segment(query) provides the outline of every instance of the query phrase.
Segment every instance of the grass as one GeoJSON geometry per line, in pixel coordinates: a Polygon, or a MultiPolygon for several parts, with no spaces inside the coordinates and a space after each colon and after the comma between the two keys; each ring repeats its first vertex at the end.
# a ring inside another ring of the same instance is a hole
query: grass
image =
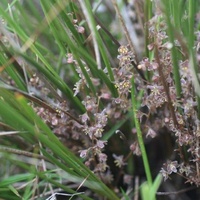
{"type": "Polygon", "coordinates": [[[199,79],[199,3],[194,0],[161,0],[157,2],[148,0],[136,1],[135,8],[140,23],[140,34],[137,39],[143,46],[137,46],[130,30],[135,29],[136,25],[127,11],[128,7],[124,1],[70,1],[58,0],[24,1],[14,0],[10,1],[2,0],[0,4],[0,14],[1,18],[0,27],[0,134],[0,199],[39,199],[67,198],[72,199],[144,199],[160,199],[159,193],[168,197],[168,185],[172,186],[175,196],[181,190],[181,199],[190,198],[197,198],[200,184],[199,159],[199,120],[200,116],[199,79]],[[195,197],[185,192],[193,189],[195,197]],[[190,187],[191,183],[196,187],[190,187]]]}

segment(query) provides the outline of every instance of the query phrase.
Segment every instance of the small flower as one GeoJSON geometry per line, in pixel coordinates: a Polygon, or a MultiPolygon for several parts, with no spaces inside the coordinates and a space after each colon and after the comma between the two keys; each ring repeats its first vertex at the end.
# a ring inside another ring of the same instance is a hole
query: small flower
{"type": "Polygon", "coordinates": [[[152,51],[154,49],[155,45],[156,44],[152,43],[147,46],[149,51],[152,51]]]}
{"type": "Polygon", "coordinates": [[[74,61],[73,54],[69,53],[67,55],[67,63],[70,64],[74,63],[74,61]]]}
{"type": "Polygon", "coordinates": [[[132,86],[130,80],[125,80],[120,82],[119,82],[115,84],[115,86],[117,89],[120,95],[121,94],[128,94],[129,93],[132,86]]]}
{"type": "Polygon", "coordinates": [[[87,113],[83,113],[85,114],[81,115],[81,121],[85,124],[89,119],[89,117],[87,113]]]}
{"type": "Polygon", "coordinates": [[[132,185],[131,184],[133,180],[133,176],[126,174],[125,174],[123,178],[124,183],[128,185],[132,185]]]}
{"type": "Polygon", "coordinates": [[[122,55],[124,56],[119,55],[117,58],[120,60],[120,64],[119,62],[120,66],[125,66],[123,67],[127,66],[131,66],[132,65],[131,62],[134,61],[134,60],[131,55],[122,55]]]}
{"type": "Polygon", "coordinates": [[[118,51],[120,55],[117,56],[117,58],[118,58],[120,62],[119,64],[121,67],[124,66],[130,66],[132,65],[131,62],[134,61],[134,56],[132,52],[130,51],[129,50],[127,46],[120,46],[118,50],[118,51]]]}
{"type": "Polygon", "coordinates": [[[152,128],[149,128],[147,133],[146,136],[147,137],[151,137],[152,138],[156,137],[157,134],[156,133],[152,128]]]}
{"type": "Polygon", "coordinates": [[[127,54],[128,53],[128,49],[127,46],[122,46],[124,45],[120,46],[118,49],[118,52],[123,55],[123,54],[127,54]]]}
{"type": "Polygon", "coordinates": [[[148,58],[143,58],[143,60],[139,63],[138,68],[143,70],[144,72],[146,70],[151,71],[155,71],[158,67],[158,63],[154,62],[156,61],[152,61],[150,62],[148,58]]]}
{"type": "Polygon", "coordinates": [[[160,95],[161,94],[163,90],[163,86],[154,85],[152,86],[148,85],[147,88],[151,89],[152,94],[156,96],[156,95],[160,95]]]}
{"type": "Polygon", "coordinates": [[[54,126],[58,125],[58,120],[55,115],[54,117],[53,115],[51,122],[52,125],[54,126]]]}
{"type": "Polygon", "coordinates": [[[181,163],[180,166],[179,171],[182,175],[184,172],[186,176],[189,176],[192,172],[191,167],[188,165],[183,164],[185,163],[181,163]]]}
{"type": "Polygon", "coordinates": [[[94,172],[105,172],[108,167],[108,165],[107,164],[103,162],[104,163],[101,163],[97,164],[94,170],[94,172]]]}
{"type": "Polygon", "coordinates": [[[130,145],[130,149],[133,153],[134,154],[138,156],[142,155],[141,154],[141,153],[138,142],[134,142],[134,143],[130,145]]]}
{"type": "Polygon", "coordinates": [[[115,163],[117,167],[121,168],[123,166],[127,164],[127,163],[124,162],[124,156],[122,155],[118,156],[115,154],[113,154],[114,159],[115,159],[114,163],[115,163]]]}
{"type": "Polygon", "coordinates": [[[73,90],[74,90],[74,96],[75,96],[79,93],[80,93],[81,88],[83,84],[83,80],[81,78],[79,81],[75,83],[73,90]]]}
{"type": "Polygon", "coordinates": [[[99,125],[100,123],[102,127],[106,126],[107,122],[107,117],[108,117],[106,113],[106,109],[105,109],[100,113],[96,113],[94,114],[97,122],[99,125]]]}
{"type": "Polygon", "coordinates": [[[100,149],[104,148],[106,143],[107,143],[107,141],[97,140],[97,142],[96,146],[100,148],[100,149]]]}
{"type": "Polygon", "coordinates": [[[107,100],[111,99],[111,94],[107,92],[103,92],[105,93],[102,93],[100,97],[103,99],[109,99],[107,100]]]}
{"type": "Polygon", "coordinates": [[[101,154],[98,154],[99,160],[99,162],[106,162],[107,160],[107,155],[103,153],[99,153],[101,154]]]}
{"type": "Polygon", "coordinates": [[[85,32],[85,28],[81,26],[78,26],[77,29],[78,33],[84,34],[83,33],[85,32]]]}
{"type": "Polygon", "coordinates": [[[105,171],[107,172],[101,173],[100,172],[100,176],[104,183],[111,184],[111,183],[113,180],[113,176],[110,171],[109,169],[107,170],[105,171]]]}
{"type": "Polygon", "coordinates": [[[120,104],[122,101],[122,99],[118,98],[114,98],[114,102],[117,104],[120,104]]]}
{"type": "Polygon", "coordinates": [[[100,124],[98,125],[96,125],[94,135],[96,138],[101,138],[102,136],[102,134],[104,130],[100,124]]]}
{"type": "Polygon", "coordinates": [[[80,156],[81,158],[85,158],[87,155],[88,149],[86,150],[81,150],[80,152],[80,156]]]}
{"type": "Polygon", "coordinates": [[[85,107],[87,111],[92,112],[94,112],[96,110],[97,106],[96,99],[93,97],[88,96],[85,98],[87,99],[82,102],[85,107]]]}
{"type": "Polygon", "coordinates": [[[167,173],[169,174],[173,173],[171,172],[177,173],[178,162],[176,161],[171,161],[173,162],[169,162],[167,165],[167,173]]]}
{"type": "Polygon", "coordinates": [[[160,172],[162,175],[164,179],[165,182],[169,177],[169,173],[168,175],[167,171],[162,168],[161,168],[160,172]]]}

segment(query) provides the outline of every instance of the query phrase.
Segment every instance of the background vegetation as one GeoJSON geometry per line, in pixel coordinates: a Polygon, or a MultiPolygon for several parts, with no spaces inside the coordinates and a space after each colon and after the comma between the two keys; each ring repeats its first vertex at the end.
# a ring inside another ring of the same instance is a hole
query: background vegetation
{"type": "Polygon", "coordinates": [[[200,107],[199,66],[200,60],[199,5],[198,1],[192,0],[119,1],[45,0],[26,1],[18,0],[1,0],[0,5],[0,137],[0,199],[12,200],[31,199],[108,199],[113,200],[128,199],[197,199],[200,195],[199,187],[200,183],[200,107]]]}

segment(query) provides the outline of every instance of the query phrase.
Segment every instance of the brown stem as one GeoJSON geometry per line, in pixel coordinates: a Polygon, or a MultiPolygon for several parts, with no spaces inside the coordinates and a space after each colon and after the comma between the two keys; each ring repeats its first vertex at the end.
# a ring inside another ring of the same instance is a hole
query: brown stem
{"type": "MultiPolygon", "coordinates": [[[[179,127],[179,125],[175,114],[174,107],[173,107],[170,95],[169,88],[166,83],[164,75],[162,69],[163,67],[160,61],[158,53],[158,48],[156,44],[155,49],[155,55],[156,61],[158,64],[158,69],[159,75],[161,78],[162,83],[167,97],[167,100],[168,104],[172,119],[173,119],[174,127],[177,128],[179,127]]],[[[178,147],[181,159],[185,162],[185,158],[183,154],[181,146],[178,143],[178,147]]]]}
{"type": "Polygon", "coordinates": [[[22,155],[29,157],[35,158],[38,159],[43,159],[48,161],[49,160],[45,157],[41,155],[25,151],[21,150],[8,147],[2,146],[0,146],[0,152],[13,153],[13,154],[22,155]]]}
{"type": "Polygon", "coordinates": [[[163,67],[160,61],[158,53],[158,48],[156,44],[155,51],[155,55],[156,61],[158,64],[158,69],[159,75],[161,78],[162,83],[167,97],[168,104],[172,119],[173,119],[174,125],[176,127],[178,127],[178,124],[176,116],[174,110],[171,99],[170,95],[169,88],[166,83],[165,80],[165,79],[162,69],[163,67]]]}
{"type": "Polygon", "coordinates": [[[196,186],[191,187],[186,189],[183,189],[178,191],[170,192],[157,192],[156,195],[161,195],[159,196],[163,195],[161,196],[172,195],[176,195],[182,193],[184,193],[188,191],[196,189],[196,186]]]}
{"type": "Polygon", "coordinates": [[[31,95],[16,88],[9,86],[8,87],[4,87],[2,88],[8,89],[17,93],[19,93],[31,101],[47,109],[51,112],[59,114],[61,112],[65,113],[67,115],[72,119],[76,121],[78,123],[82,125],[82,122],[75,117],[73,116],[68,112],[58,107],[59,108],[53,108],[47,103],[43,101],[36,97],[32,96],[31,95]]]}
{"type": "Polygon", "coordinates": [[[137,64],[138,62],[138,61],[135,48],[131,40],[131,38],[127,28],[124,21],[122,16],[119,10],[116,0],[112,0],[112,3],[115,9],[116,13],[119,18],[121,24],[124,30],[125,34],[127,40],[129,45],[130,45],[131,50],[135,55],[135,59],[137,64]]]}

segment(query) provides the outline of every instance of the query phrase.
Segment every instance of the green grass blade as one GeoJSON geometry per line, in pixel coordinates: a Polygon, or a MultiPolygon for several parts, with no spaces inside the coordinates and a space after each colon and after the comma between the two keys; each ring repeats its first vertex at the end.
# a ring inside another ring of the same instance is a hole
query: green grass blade
{"type": "Polygon", "coordinates": [[[97,30],[95,21],[94,16],[92,12],[92,9],[90,4],[89,1],[81,1],[80,3],[82,4],[83,8],[84,11],[85,9],[86,17],[88,16],[88,22],[91,27],[91,32],[92,30],[93,38],[94,36],[98,44],[98,48],[99,48],[103,59],[106,67],[108,71],[109,76],[111,81],[114,81],[114,77],[111,67],[111,65],[107,56],[107,54],[103,45],[103,43],[99,33],[97,30]]]}
{"type": "MultiPolygon", "coordinates": [[[[174,31],[173,24],[171,22],[171,18],[170,9],[171,5],[169,0],[163,0],[164,8],[164,12],[166,19],[167,24],[168,26],[168,30],[169,40],[172,45],[171,52],[173,67],[173,72],[175,84],[176,90],[177,98],[181,98],[181,93],[182,91],[180,79],[179,67],[178,63],[177,48],[176,50],[174,39],[175,41],[174,35],[174,31]]],[[[173,5],[173,2],[172,3],[173,5]]]]}
{"type": "Polygon", "coordinates": [[[146,152],[145,148],[142,134],[138,118],[137,117],[137,110],[136,106],[137,104],[135,90],[135,86],[134,75],[132,78],[132,86],[131,91],[132,105],[133,117],[137,133],[138,142],[140,147],[141,152],[144,166],[147,180],[149,188],[150,186],[151,188],[152,182],[151,172],[150,168],[146,152]]]}
{"type": "Polygon", "coordinates": [[[28,179],[33,179],[34,177],[34,175],[30,173],[22,173],[24,174],[19,174],[7,177],[0,181],[0,188],[8,186],[21,181],[26,181],[28,179]]]}
{"type": "Polygon", "coordinates": [[[75,156],[70,150],[65,147],[51,131],[47,125],[42,122],[40,118],[32,111],[31,107],[26,104],[25,98],[21,95],[16,99],[19,104],[25,108],[23,109],[29,110],[28,113],[32,113],[32,115],[28,115],[25,119],[17,110],[13,108],[5,102],[5,94],[4,98],[0,100],[0,108],[4,122],[18,130],[19,128],[25,130],[29,132],[29,137],[37,138],[43,145],[51,150],[55,156],[61,159],[68,167],[73,169],[79,176],[84,178],[89,177],[86,181],[91,189],[104,196],[108,197],[108,199],[118,199],[116,195],[104,184],[80,161],[80,159],[75,156]],[[94,187],[94,183],[96,183],[95,189],[94,187]],[[92,181],[92,183],[89,182],[92,181]]]}

